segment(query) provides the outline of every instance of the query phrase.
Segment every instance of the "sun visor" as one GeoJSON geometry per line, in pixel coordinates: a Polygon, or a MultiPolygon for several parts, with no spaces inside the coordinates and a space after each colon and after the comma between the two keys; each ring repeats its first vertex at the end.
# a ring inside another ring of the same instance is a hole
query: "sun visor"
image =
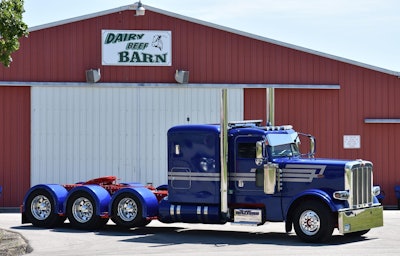
{"type": "Polygon", "coordinates": [[[267,134],[267,136],[268,144],[271,146],[276,146],[286,144],[294,143],[296,138],[298,137],[298,136],[297,132],[294,132],[289,134],[287,133],[279,133],[267,134]]]}

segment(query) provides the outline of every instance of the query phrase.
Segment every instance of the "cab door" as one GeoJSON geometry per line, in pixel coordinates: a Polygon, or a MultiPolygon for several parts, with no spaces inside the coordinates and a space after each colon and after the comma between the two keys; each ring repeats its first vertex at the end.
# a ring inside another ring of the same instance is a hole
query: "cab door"
{"type": "MultiPolygon", "coordinates": [[[[262,136],[246,135],[240,135],[235,138],[234,143],[234,170],[230,177],[230,183],[232,187],[232,203],[239,205],[242,207],[255,208],[260,208],[264,209],[264,219],[267,221],[281,221],[283,218],[281,207],[281,194],[276,189],[274,193],[265,193],[264,186],[264,177],[265,173],[264,166],[266,162],[257,157],[257,143],[264,141],[262,136]]],[[[266,152],[264,152],[264,159],[267,159],[266,152]]]]}
{"type": "Polygon", "coordinates": [[[262,137],[246,136],[242,135],[235,138],[235,155],[234,153],[235,159],[234,164],[235,162],[233,177],[232,177],[235,182],[235,187],[237,191],[241,191],[256,192],[263,193],[263,162],[258,160],[256,157],[256,142],[262,140],[262,137]]]}

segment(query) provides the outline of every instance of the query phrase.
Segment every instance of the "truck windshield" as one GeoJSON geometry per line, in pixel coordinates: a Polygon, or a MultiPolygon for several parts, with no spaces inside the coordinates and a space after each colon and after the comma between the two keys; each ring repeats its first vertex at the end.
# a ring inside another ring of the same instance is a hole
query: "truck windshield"
{"type": "Polygon", "coordinates": [[[299,150],[296,144],[292,143],[290,144],[286,144],[274,146],[270,146],[271,150],[271,153],[272,157],[288,157],[299,156],[300,154],[299,150]]]}

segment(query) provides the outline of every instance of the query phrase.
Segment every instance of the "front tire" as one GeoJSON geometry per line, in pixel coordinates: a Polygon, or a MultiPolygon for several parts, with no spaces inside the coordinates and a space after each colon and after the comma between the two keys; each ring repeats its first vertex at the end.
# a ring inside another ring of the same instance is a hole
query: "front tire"
{"type": "Polygon", "coordinates": [[[39,227],[52,228],[62,223],[65,219],[57,214],[55,203],[55,199],[53,197],[49,192],[44,189],[37,189],[32,192],[28,197],[26,201],[25,209],[25,213],[28,220],[35,226],[39,227]]]}
{"type": "Polygon", "coordinates": [[[68,200],[67,205],[67,210],[66,208],[68,218],[72,226],[76,228],[83,229],[96,229],[106,224],[105,219],[102,219],[100,216],[96,215],[96,202],[92,196],[88,193],[84,191],[77,191],[71,195],[68,200]]]}
{"type": "Polygon", "coordinates": [[[324,204],[320,202],[316,201],[307,201],[302,203],[295,209],[293,222],[295,231],[298,237],[302,239],[303,241],[316,243],[319,242],[323,242],[329,239],[332,235],[334,227],[334,218],[332,213],[328,207],[324,204]]]}
{"type": "Polygon", "coordinates": [[[142,205],[140,201],[134,194],[130,193],[122,193],[117,196],[113,203],[112,208],[113,215],[112,219],[114,223],[121,227],[127,228],[140,227],[146,226],[150,221],[143,217],[142,205]]]}

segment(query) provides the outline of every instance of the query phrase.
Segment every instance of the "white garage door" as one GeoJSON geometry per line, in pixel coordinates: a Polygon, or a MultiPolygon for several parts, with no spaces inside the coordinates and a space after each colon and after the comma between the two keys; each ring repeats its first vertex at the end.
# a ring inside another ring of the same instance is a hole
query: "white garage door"
{"type": "MultiPolygon", "coordinates": [[[[152,183],[156,186],[167,182],[167,130],[174,125],[188,123],[219,123],[221,94],[221,89],[177,88],[104,88],[82,87],[32,87],[31,140],[31,185],[42,183],[73,183],[102,176],[115,175],[123,182],[131,182],[152,183]]],[[[229,120],[241,120],[243,116],[243,89],[229,89],[228,94],[229,120]]]]}

